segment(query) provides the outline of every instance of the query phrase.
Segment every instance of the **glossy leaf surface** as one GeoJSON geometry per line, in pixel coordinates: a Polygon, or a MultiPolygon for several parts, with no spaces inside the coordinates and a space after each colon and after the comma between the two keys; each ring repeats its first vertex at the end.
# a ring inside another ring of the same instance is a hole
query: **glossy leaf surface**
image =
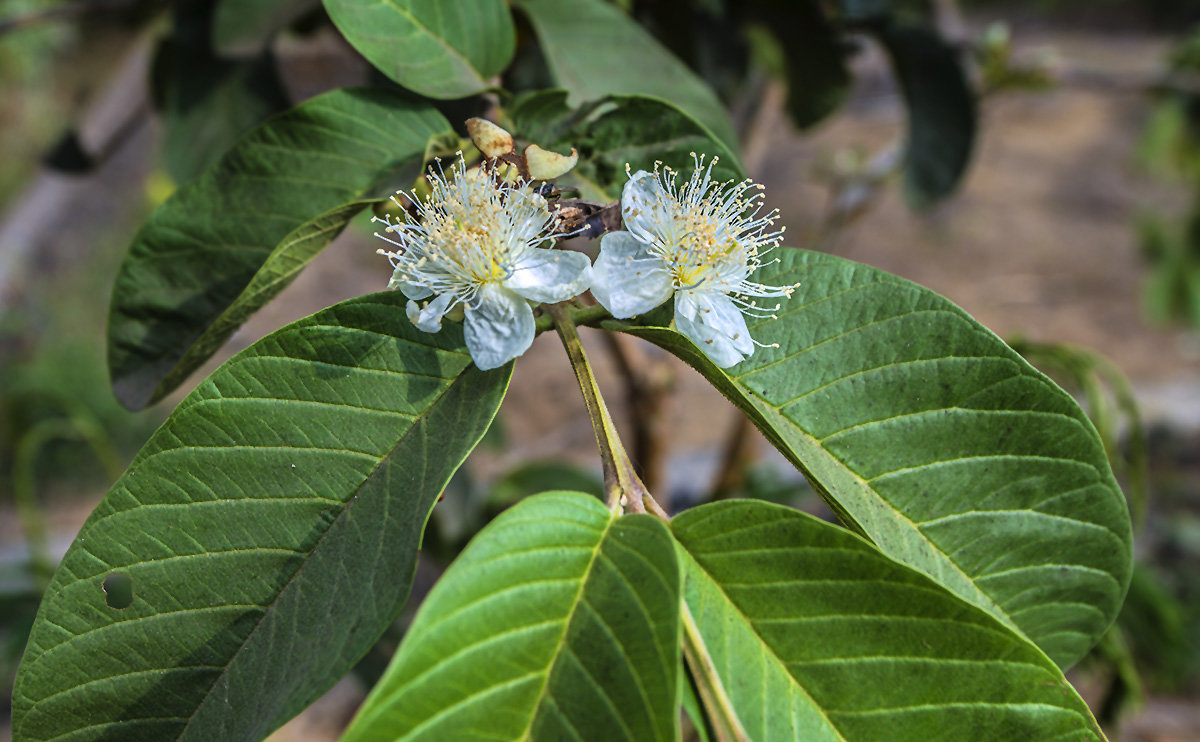
{"type": "Polygon", "coordinates": [[[505,512],[476,536],[426,599],[385,676],[370,695],[343,740],[349,742],[382,740],[533,739],[673,740],[678,733],[679,604],[680,578],[673,542],[664,524],[647,515],[615,517],[596,498],[580,493],[552,493],[533,496],[505,512]]]}
{"type": "Polygon", "coordinates": [[[438,99],[462,98],[492,88],[490,80],[507,66],[515,50],[515,35],[510,11],[503,0],[324,0],[325,7],[334,23],[350,43],[372,64],[395,82],[422,95],[438,99]]]}
{"type": "Polygon", "coordinates": [[[225,740],[262,738],[329,688],[362,656],[397,615],[407,595],[424,526],[438,494],[490,423],[506,388],[510,367],[486,373],[476,370],[455,327],[434,336],[411,328],[398,292],[348,301],[278,331],[231,359],[191,393],[141,451],[94,512],[65,556],[44,600],[18,675],[14,698],[14,726],[17,740],[225,740]],[[111,583],[125,578],[132,590],[132,604],[114,604],[111,583]]]}
{"type": "MultiPolygon", "coordinates": [[[[295,230],[321,228],[331,240],[329,212],[361,197],[404,162],[423,157],[429,139],[450,129],[444,118],[425,103],[415,103],[390,93],[365,88],[328,92],[271,119],[241,139],[228,154],[198,178],[184,186],[154,212],[136,236],[116,278],[109,318],[108,360],[115,393],[126,407],[139,408],[167,394],[224,342],[238,324],[216,320],[229,310],[247,316],[261,304],[230,309],[251,283],[276,282],[276,293],[296,274],[277,271],[277,262],[258,275],[283,241],[297,238],[295,230]]],[[[262,303],[275,294],[258,293],[262,303]]]]}
{"type": "Polygon", "coordinates": [[[750,320],[750,332],[756,341],[780,347],[758,347],[749,359],[722,372],[690,342],[672,330],[615,322],[605,324],[645,338],[681,356],[728,396],[809,479],[847,522],[870,538],[884,553],[915,568],[1029,637],[1063,667],[1075,662],[1091,647],[1115,617],[1129,581],[1131,532],[1128,512],[1095,430],[1072,399],[966,313],[933,292],[879,270],[823,254],[780,247],[779,262],[764,267],[754,279],[770,285],[798,285],[773,318],[750,320]]]}
{"type": "Polygon", "coordinates": [[[686,511],[675,518],[671,529],[681,545],[685,601],[698,633],[698,642],[715,669],[731,711],[748,738],[760,742],[800,740],[925,742],[929,740],[1103,740],[1086,706],[1055,665],[1039,651],[984,612],[952,596],[928,578],[889,559],[854,535],[791,508],[745,500],[716,503],[686,511]]]}

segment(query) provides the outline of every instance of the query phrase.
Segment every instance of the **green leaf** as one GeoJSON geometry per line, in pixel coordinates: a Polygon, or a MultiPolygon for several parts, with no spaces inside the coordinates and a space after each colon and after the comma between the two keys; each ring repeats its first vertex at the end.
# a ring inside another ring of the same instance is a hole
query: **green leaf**
{"type": "Polygon", "coordinates": [[[931,291],[873,268],[819,253],[781,248],[778,262],[764,267],[754,278],[768,285],[799,285],[773,317],[750,320],[750,333],[762,346],[746,361],[722,372],[689,341],[674,331],[613,321],[604,324],[647,339],[682,357],[729,397],[808,478],[848,524],[864,533],[886,554],[913,567],[1022,632],[1063,667],[1075,662],[1095,643],[1117,614],[1130,577],[1131,530],[1128,512],[1096,432],[1073,399],[956,306],[931,291]]]}
{"type": "Polygon", "coordinates": [[[242,320],[279,291],[298,272],[297,255],[307,259],[335,235],[355,207],[345,204],[361,197],[403,163],[422,159],[428,140],[449,130],[448,122],[430,106],[377,90],[352,89],[329,92],[275,117],[242,138],[216,165],[183,187],[154,212],[136,236],[115,281],[108,331],[108,362],[115,393],[125,406],[135,409],[162,398],[224,342],[242,320]],[[265,283],[274,285],[270,291],[255,292],[265,283]]]}
{"type": "Polygon", "coordinates": [[[696,630],[688,632],[710,659],[733,712],[750,740],[890,740],[1103,740],[1086,706],[1055,665],[1038,650],[980,610],[952,596],[928,578],[888,559],[853,535],[790,508],[752,501],[726,501],[688,510],[675,518],[671,528],[681,547],[685,603],[696,630]]]}
{"type": "Polygon", "coordinates": [[[204,740],[261,739],[335,683],[367,650],[398,614],[408,593],[423,528],[439,492],[488,427],[506,388],[511,367],[480,373],[470,361],[456,327],[432,336],[412,329],[399,293],[384,293],[345,302],[277,331],[224,364],[185,399],[139,454],[90,517],[64,558],[46,595],[21,666],[14,695],[14,730],[20,740],[204,740]],[[123,610],[105,601],[104,581],[115,574],[130,579],[133,603],[123,610]]]}
{"type": "Polygon", "coordinates": [[[964,174],[973,148],[977,121],[976,100],[963,68],[958,51],[927,28],[921,26],[887,24],[876,33],[888,53],[905,98],[909,114],[909,125],[904,168],[907,201],[915,208],[925,208],[953,192],[964,174]]]}
{"type": "Polygon", "coordinates": [[[431,98],[450,99],[466,97],[494,87],[490,80],[505,69],[515,52],[515,33],[510,12],[503,0],[377,0],[370,2],[359,0],[323,0],[330,18],[354,48],[384,74],[404,87],[431,98]]]}
{"type": "Polygon", "coordinates": [[[696,119],[731,150],[737,148],[737,139],[730,119],[723,104],[707,84],[617,7],[603,0],[577,0],[570,2],[555,0],[514,0],[514,5],[526,14],[537,36],[555,81],[570,93],[572,106],[612,95],[637,95],[661,99],[674,105],[696,119]]]}
{"type": "Polygon", "coordinates": [[[501,515],[472,541],[428,596],[384,678],[371,693],[343,741],[389,740],[532,739],[674,740],[678,733],[679,604],[680,577],[672,540],[664,524],[647,515],[615,517],[596,498],[580,493],[550,493],[529,498],[501,515]]]}
{"type": "Polygon", "coordinates": [[[213,33],[213,43],[217,51],[223,54],[235,54],[252,53],[266,47],[275,34],[310,11],[320,6],[320,0],[218,0],[215,9],[213,33]]]}
{"type": "Polygon", "coordinates": [[[604,201],[617,200],[627,177],[626,170],[651,170],[658,164],[688,173],[694,166],[692,152],[720,159],[713,176],[720,180],[744,178],[736,155],[701,124],[676,107],[657,99],[638,96],[612,96],[578,109],[570,109],[565,91],[545,91],[519,100],[508,112],[515,134],[536,141],[544,147],[562,150],[573,146],[579,150],[580,162],[572,171],[558,181],[560,186],[578,188],[583,198],[604,201]]]}

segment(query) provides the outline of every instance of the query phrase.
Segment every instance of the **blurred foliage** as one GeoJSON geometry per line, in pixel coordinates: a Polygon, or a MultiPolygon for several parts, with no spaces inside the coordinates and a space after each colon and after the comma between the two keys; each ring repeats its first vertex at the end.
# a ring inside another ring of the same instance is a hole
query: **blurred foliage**
{"type": "Polygon", "coordinates": [[[1150,172],[1181,182],[1190,189],[1190,205],[1185,213],[1177,215],[1144,214],[1139,223],[1140,240],[1144,256],[1151,268],[1144,290],[1144,305],[1148,315],[1158,322],[1177,321],[1200,329],[1200,26],[1171,51],[1168,57],[1167,73],[1159,87],[1160,98],[1147,124],[1139,152],[1141,161],[1150,172]]]}
{"type": "Polygon", "coordinates": [[[1200,579],[1193,566],[1200,562],[1200,460],[1196,436],[1160,429],[1147,433],[1130,383],[1108,359],[1082,348],[1059,343],[1036,343],[1016,337],[1009,344],[1080,399],[1087,413],[1099,432],[1112,465],[1128,496],[1139,546],[1131,586],[1117,621],[1090,655],[1084,668],[1105,678],[1105,689],[1096,715],[1106,726],[1115,727],[1121,716],[1141,707],[1145,693],[1189,694],[1200,691],[1200,579]],[[1155,498],[1150,508],[1150,492],[1155,498]]]}

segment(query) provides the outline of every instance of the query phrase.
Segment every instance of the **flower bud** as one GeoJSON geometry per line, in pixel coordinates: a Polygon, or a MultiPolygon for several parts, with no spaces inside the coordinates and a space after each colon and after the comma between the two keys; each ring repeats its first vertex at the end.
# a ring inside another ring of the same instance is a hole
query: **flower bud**
{"type": "Polygon", "coordinates": [[[530,178],[536,180],[549,180],[559,177],[569,171],[577,164],[578,156],[577,150],[573,147],[569,156],[542,149],[536,145],[532,144],[525,148],[524,153],[530,178]]]}
{"type": "Polygon", "coordinates": [[[466,121],[466,126],[471,139],[474,144],[484,156],[490,159],[494,159],[514,151],[514,141],[511,134],[492,122],[479,118],[471,118],[466,121]]]}

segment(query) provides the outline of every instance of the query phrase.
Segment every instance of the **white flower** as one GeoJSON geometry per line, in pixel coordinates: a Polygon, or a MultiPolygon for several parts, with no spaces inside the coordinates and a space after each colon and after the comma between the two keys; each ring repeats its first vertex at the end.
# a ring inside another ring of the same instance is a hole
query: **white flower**
{"type": "Polygon", "coordinates": [[[530,302],[560,302],[578,295],[589,287],[592,275],[588,257],[580,253],[549,249],[554,220],[545,199],[525,183],[503,183],[493,170],[467,169],[461,156],[447,178],[442,172],[429,175],[432,193],[428,201],[404,194],[416,211],[414,219],[378,219],[389,225],[379,236],[397,247],[396,251],[379,251],[388,257],[395,269],[388,288],[398,288],[410,299],[406,313],[417,328],[430,333],[440,330],[442,317],[461,305],[464,312],[464,331],[467,348],[479,369],[498,368],[527,350],[536,334],[530,302]]]}
{"type": "Polygon", "coordinates": [[[687,183],[677,189],[673,170],[664,167],[665,181],[658,169],[633,173],[623,189],[622,214],[627,231],[611,232],[602,238],[600,254],[594,266],[592,294],[616,319],[639,315],[675,296],[675,325],[680,332],[692,340],[720,367],[732,366],[751,354],[757,344],[748,333],[744,313],[767,315],[779,306],[763,310],[749,298],[789,296],[796,286],[771,287],[748,280],[761,263],[761,256],[779,243],[784,229],[767,232],[776,219],[777,210],[759,217],[761,187],[748,180],[737,184],[713,182],[711,173],[716,157],[705,168],[703,158],[696,158],[696,167],[687,183]]]}

